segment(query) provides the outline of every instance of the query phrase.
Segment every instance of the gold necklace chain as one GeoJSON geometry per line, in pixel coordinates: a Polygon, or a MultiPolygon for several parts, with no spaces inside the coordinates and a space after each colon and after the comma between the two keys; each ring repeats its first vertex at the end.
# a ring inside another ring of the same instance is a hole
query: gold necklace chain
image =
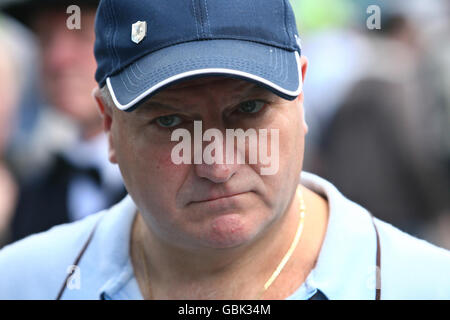
{"type": "MultiPolygon", "coordinates": [[[[144,301],[146,298],[149,299],[152,297],[152,293],[151,288],[149,275],[148,268],[142,243],[141,245],[137,245],[139,246],[139,252],[140,260],[144,262],[144,274],[145,282],[143,288],[142,287],[143,291],[142,293],[144,301]]],[[[141,239],[145,239],[144,234],[141,230],[141,239]]],[[[143,226],[142,226],[138,229],[142,230],[143,226]]]]}
{"type": "Polygon", "coordinates": [[[268,290],[268,289],[277,278],[282,271],[285,266],[290,259],[297,246],[302,234],[304,225],[304,220],[306,212],[306,207],[302,192],[299,186],[296,191],[296,196],[299,198],[300,202],[299,222],[297,228],[295,236],[288,250],[271,276],[266,282],[262,290],[258,296],[259,300],[264,292],[268,290]]]}
{"type": "MultiPolygon", "coordinates": [[[[282,271],[285,266],[290,259],[297,246],[302,234],[304,225],[304,220],[306,212],[306,208],[303,195],[299,186],[296,191],[296,196],[299,198],[300,202],[299,222],[297,228],[295,236],[288,250],[282,259],[279,264],[270,277],[265,283],[263,288],[259,294],[257,299],[259,299],[268,289],[277,278],[282,271]]],[[[151,289],[149,276],[148,269],[142,244],[139,247],[140,260],[144,262],[144,273],[146,282],[143,288],[144,298],[146,297],[150,298],[152,294],[151,289]]]]}

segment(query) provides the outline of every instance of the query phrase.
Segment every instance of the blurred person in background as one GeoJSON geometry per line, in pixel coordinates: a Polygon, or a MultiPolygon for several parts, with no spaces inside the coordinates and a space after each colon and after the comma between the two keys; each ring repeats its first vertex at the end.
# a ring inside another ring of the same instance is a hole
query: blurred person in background
{"type": "MultiPolygon", "coordinates": [[[[450,89],[450,3],[446,1],[435,1],[436,10],[440,15],[428,16],[426,26],[421,26],[420,30],[423,35],[423,53],[420,57],[419,66],[419,87],[427,88],[423,92],[422,100],[428,108],[420,108],[420,117],[427,119],[426,126],[418,126],[420,134],[425,136],[425,144],[428,149],[426,155],[422,154],[433,166],[441,183],[439,192],[446,201],[444,206],[433,216],[429,224],[424,226],[423,234],[428,240],[450,249],[450,89]]],[[[417,9],[418,21],[424,8],[433,8],[433,6],[423,4],[417,9]]]]}
{"type": "MultiPolygon", "coordinates": [[[[367,31],[360,55],[361,69],[350,87],[338,101],[330,120],[321,132],[320,159],[313,170],[338,185],[347,196],[366,207],[376,216],[420,237],[424,237],[448,248],[449,218],[450,206],[448,168],[445,163],[449,153],[442,143],[448,135],[448,125],[442,124],[442,119],[448,119],[445,97],[447,90],[442,85],[446,72],[448,78],[448,61],[433,58],[444,50],[424,43],[424,30],[402,9],[409,9],[403,6],[394,10],[381,6],[383,19],[380,31],[367,31]]],[[[431,38],[439,40],[440,47],[448,47],[448,37],[446,32],[434,33],[431,38]]]]}
{"type": "MultiPolygon", "coordinates": [[[[125,192],[118,168],[107,161],[107,138],[102,132],[102,124],[91,93],[95,81],[92,75],[97,67],[93,54],[95,13],[98,1],[89,0],[73,1],[39,0],[41,1],[14,1],[5,7],[5,11],[23,22],[35,32],[40,48],[41,80],[40,84],[49,103],[55,110],[66,115],[75,125],[77,134],[75,139],[58,150],[52,152],[51,159],[45,168],[26,177],[21,185],[17,210],[13,218],[11,229],[13,242],[30,234],[43,231],[55,225],[79,219],[111,205],[123,197],[125,192]],[[69,29],[68,24],[71,15],[77,12],[66,10],[70,5],[77,5],[80,9],[80,28],[69,29]]],[[[45,130],[41,124],[39,130],[45,130]]]]}
{"type": "Polygon", "coordinates": [[[23,62],[21,53],[25,48],[15,41],[16,37],[23,36],[14,22],[4,16],[0,15],[0,116],[0,248],[7,241],[9,230],[9,224],[16,206],[18,191],[16,180],[12,172],[10,164],[6,158],[6,151],[13,131],[18,109],[19,93],[23,82],[24,74],[21,68],[23,62]]]}

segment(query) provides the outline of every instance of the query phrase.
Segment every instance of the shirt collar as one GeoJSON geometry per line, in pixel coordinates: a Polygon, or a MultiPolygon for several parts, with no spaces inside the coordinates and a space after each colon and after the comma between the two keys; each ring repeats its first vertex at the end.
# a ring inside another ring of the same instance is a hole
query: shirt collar
{"type": "Polygon", "coordinates": [[[311,173],[303,172],[301,176],[301,183],[306,187],[327,198],[329,209],[329,219],[326,233],[316,265],[310,273],[302,286],[289,299],[301,298],[307,299],[315,294],[319,289],[329,299],[373,299],[375,294],[376,234],[372,223],[371,216],[364,208],[346,198],[329,182],[311,173]]]}
{"type": "Polygon", "coordinates": [[[136,215],[136,207],[129,194],[119,203],[111,208],[104,216],[96,231],[97,237],[93,251],[97,256],[94,260],[98,271],[97,278],[99,282],[100,288],[98,292],[100,299],[129,299],[136,300],[142,298],[134,273],[130,255],[130,243],[132,226],[136,215]]]}

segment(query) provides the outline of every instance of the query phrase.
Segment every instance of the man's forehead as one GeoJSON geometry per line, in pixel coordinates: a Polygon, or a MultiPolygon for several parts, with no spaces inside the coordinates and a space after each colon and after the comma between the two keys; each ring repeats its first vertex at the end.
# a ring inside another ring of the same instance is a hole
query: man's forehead
{"type": "Polygon", "coordinates": [[[139,113],[153,109],[156,106],[170,109],[180,103],[184,105],[190,105],[191,102],[195,104],[204,96],[213,96],[224,101],[236,101],[252,95],[274,95],[272,92],[252,82],[235,78],[219,76],[211,76],[185,80],[172,85],[162,90],[146,101],[136,110],[139,113]]]}

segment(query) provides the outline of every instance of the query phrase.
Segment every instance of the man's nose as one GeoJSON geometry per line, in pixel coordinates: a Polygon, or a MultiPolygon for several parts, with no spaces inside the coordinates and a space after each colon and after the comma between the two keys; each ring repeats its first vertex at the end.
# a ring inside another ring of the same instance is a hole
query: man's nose
{"type": "Polygon", "coordinates": [[[195,171],[198,176],[209,180],[215,183],[224,183],[231,179],[231,178],[237,171],[239,164],[209,164],[203,163],[201,164],[195,164],[195,171]]]}
{"type": "Polygon", "coordinates": [[[227,143],[230,143],[230,141],[227,142],[224,135],[220,135],[222,138],[215,141],[215,149],[212,153],[208,152],[208,148],[211,148],[210,142],[203,141],[201,150],[194,147],[194,154],[197,153],[197,160],[192,163],[194,163],[195,171],[198,176],[209,180],[215,183],[225,183],[237,172],[242,161],[238,161],[238,158],[242,158],[242,154],[233,145],[232,150],[227,147],[227,143]],[[197,161],[201,159],[201,163],[197,161]]]}

